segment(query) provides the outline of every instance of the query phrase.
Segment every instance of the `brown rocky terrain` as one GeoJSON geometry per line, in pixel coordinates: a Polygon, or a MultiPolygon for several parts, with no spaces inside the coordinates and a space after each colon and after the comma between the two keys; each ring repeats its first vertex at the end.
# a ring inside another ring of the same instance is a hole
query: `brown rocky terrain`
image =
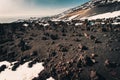
{"type": "MultiPolygon", "coordinates": [[[[32,60],[32,61],[33,62],[29,63],[29,67],[33,67],[31,66],[37,63],[35,62],[44,62],[44,66],[45,68],[39,75],[39,77],[32,79],[35,80],[45,80],[51,76],[56,80],[120,80],[120,26],[118,23],[117,25],[111,24],[114,19],[108,19],[104,20],[94,20],[90,21],[86,20],[82,21],[78,20],[68,21],[67,22],[61,21],[54,21],[40,22],[36,21],[30,22],[29,21],[16,23],[4,24],[0,24],[0,61],[10,61],[8,62],[19,61],[13,65],[15,66],[11,69],[15,71],[17,67],[25,62],[32,60]],[[74,25],[77,23],[82,23],[82,25],[74,25]],[[90,22],[94,22],[93,26],[92,24],[91,26],[90,22]]],[[[1,71],[3,71],[1,69],[5,69],[5,65],[0,68],[0,72],[1,71]]]]}

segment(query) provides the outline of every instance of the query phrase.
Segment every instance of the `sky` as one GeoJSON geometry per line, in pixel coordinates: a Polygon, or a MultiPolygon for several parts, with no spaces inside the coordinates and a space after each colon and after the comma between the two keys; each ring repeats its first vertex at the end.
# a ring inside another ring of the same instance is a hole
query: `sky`
{"type": "Polygon", "coordinates": [[[18,16],[32,16],[30,17],[39,16],[48,16],[57,14],[69,9],[70,8],[71,8],[81,5],[81,4],[86,2],[89,0],[0,0],[0,17],[8,17],[15,16],[13,17],[18,16]]]}

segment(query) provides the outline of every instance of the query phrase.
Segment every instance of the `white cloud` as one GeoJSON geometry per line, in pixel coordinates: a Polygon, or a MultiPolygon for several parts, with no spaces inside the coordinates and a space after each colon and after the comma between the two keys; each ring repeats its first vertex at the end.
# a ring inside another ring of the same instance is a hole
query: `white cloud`
{"type": "Polygon", "coordinates": [[[44,16],[57,14],[65,10],[66,10],[66,8],[64,9],[52,9],[48,8],[50,9],[46,8],[42,8],[38,7],[40,8],[37,7],[33,4],[29,2],[29,4],[25,2],[27,1],[25,0],[0,0],[0,17],[18,17],[23,16],[21,17],[27,16],[25,17],[36,16],[44,16]]]}

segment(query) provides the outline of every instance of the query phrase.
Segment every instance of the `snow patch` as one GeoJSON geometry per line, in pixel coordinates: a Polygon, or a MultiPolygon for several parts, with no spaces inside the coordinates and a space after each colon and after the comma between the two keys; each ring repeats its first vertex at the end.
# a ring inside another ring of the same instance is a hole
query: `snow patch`
{"type": "Polygon", "coordinates": [[[84,24],[83,23],[76,23],[75,26],[79,26],[84,24]]]}
{"type": "Polygon", "coordinates": [[[77,17],[79,14],[75,15],[74,15],[70,17],[69,16],[69,20],[71,20],[77,17]]]}
{"type": "Polygon", "coordinates": [[[24,27],[28,27],[29,25],[30,24],[25,24],[27,23],[23,24],[24,27]]]}
{"type": "MultiPolygon", "coordinates": [[[[3,70],[0,74],[0,80],[31,80],[35,77],[38,77],[38,74],[45,68],[41,65],[44,63],[36,63],[32,68],[28,68],[28,63],[30,62],[26,62],[25,64],[19,66],[16,71],[12,71],[11,68],[12,68],[11,63],[10,63],[6,61],[2,61],[4,62],[0,62],[0,67],[2,65],[6,65],[7,66],[7,70],[6,68],[4,72],[3,70]]],[[[12,65],[14,63],[13,61],[12,65]]]]}
{"type": "Polygon", "coordinates": [[[49,24],[47,23],[45,24],[42,25],[44,26],[49,26],[49,24]]]}
{"type": "Polygon", "coordinates": [[[119,25],[120,23],[120,22],[115,22],[111,24],[115,25],[119,25]]]}
{"type": "Polygon", "coordinates": [[[51,77],[46,80],[56,80],[51,77]]]}
{"type": "Polygon", "coordinates": [[[62,21],[59,19],[53,19],[50,21],[62,21]]]}
{"type": "Polygon", "coordinates": [[[84,17],[80,19],[87,19],[91,20],[98,19],[108,18],[112,18],[115,17],[120,16],[120,11],[113,11],[115,12],[111,12],[100,14],[94,16],[88,17],[84,17]]]}

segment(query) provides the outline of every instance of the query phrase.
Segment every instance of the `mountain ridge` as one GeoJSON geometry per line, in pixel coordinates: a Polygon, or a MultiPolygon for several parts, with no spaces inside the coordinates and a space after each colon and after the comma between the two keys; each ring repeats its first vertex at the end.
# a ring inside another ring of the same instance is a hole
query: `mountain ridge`
{"type": "Polygon", "coordinates": [[[64,11],[64,12],[59,14],[55,16],[54,17],[60,20],[69,20],[69,18],[73,16],[73,19],[79,19],[84,17],[88,17],[96,15],[105,13],[110,12],[119,11],[120,9],[120,0],[91,0],[81,5],[74,8],[68,9],[70,10],[64,11]]]}

